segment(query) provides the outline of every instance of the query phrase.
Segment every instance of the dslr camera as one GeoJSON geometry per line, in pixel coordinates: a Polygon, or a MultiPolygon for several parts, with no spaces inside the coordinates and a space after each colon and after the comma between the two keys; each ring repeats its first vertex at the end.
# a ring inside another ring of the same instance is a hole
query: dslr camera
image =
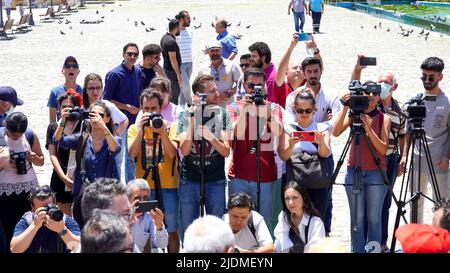
{"type": "Polygon", "coordinates": [[[254,85],[253,87],[253,91],[251,94],[251,98],[253,102],[254,102],[256,106],[264,105],[264,96],[262,93],[263,86],[261,85],[254,85]]]}
{"type": "Polygon", "coordinates": [[[163,120],[162,116],[160,113],[156,112],[151,112],[149,118],[144,125],[145,126],[154,127],[152,128],[158,129],[162,127],[164,123],[163,120]]]}
{"type": "Polygon", "coordinates": [[[18,175],[23,175],[27,174],[26,160],[27,158],[27,152],[13,152],[11,153],[10,154],[10,159],[14,161],[16,165],[18,175]]]}
{"type": "Polygon", "coordinates": [[[85,110],[77,106],[76,106],[69,110],[69,115],[67,119],[71,121],[79,121],[90,118],[90,111],[86,110],[85,110]]]}
{"type": "Polygon", "coordinates": [[[63,218],[63,213],[56,205],[52,204],[48,204],[45,206],[45,210],[47,214],[48,215],[49,215],[51,219],[58,222],[62,220],[63,218]]]}
{"type": "Polygon", "coordinates": [[[364,95],[366,93],[381,93],[381,86],[377,84],[361,84],[361,82],[357,80],[350,81],[348,88],[351,95],[348,101],[348,105],[350,109],[350,116],[353,120],[353,124],[361,124],[360,115],[362,113],[368,108],[369,104],[369,97],[364,95]]]}

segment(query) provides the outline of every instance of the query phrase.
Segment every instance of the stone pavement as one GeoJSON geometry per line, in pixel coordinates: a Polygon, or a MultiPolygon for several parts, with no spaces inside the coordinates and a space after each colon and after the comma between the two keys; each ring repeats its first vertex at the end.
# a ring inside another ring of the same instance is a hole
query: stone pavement
{"type": "MultiPolygon", "coordinates": [[[[224,17],[233,24],[228,28],[230,33],[244,35],[238,42],[239,55],[247,52],[250,44],[256,41],[265,41],[271,48],[273,62],[277,65],[282,55],[289,44],[291,35],[294,30],[292,17],[287,15],[287,2],[276,0],[221,0],[215,1],[197,0],[157,1],[135,0],[133,1],[117,1],[104,7],[100,5],[88,5],[86,9],[66,17],[72,23],[40,23],[38,14],[43,14],[45,9],[36,10],[34,14],[36,25],[31,32],[22,35],[17,33],[16,39],[0,43],[0,85],[12,85],[26,103],[18,109],[28,115],[30,127],[37,131],[43,150],[48,119],[47,97],[51,88],[62,83],[64,79],[61,73],[61,67],[66,56],[72,55],[77,58],[81,70],[78,83],[83,84],[84,75],[93,72],[103,75],[122,61],[122,47],[128,42],[136,42],[141,48],[148,43],[159,43],[167,28],[167,17],[173,18],[179,11],[184,9],[189,11],[193,20],[190,26],[193,32],[194,76],[208,61],[201,51],[208,42],[214,40],[216,35],[211,25],[215,17],[224,17]],[[104,23],[88,25],[78,23],[83,19],[90,21],[97,20],[104,16],[104,23]],[[146,32],[145,27],[155,27],[156,31],[146,32]],[[194,30],[193,25],[198,26],[201,22],[202,27],[194,30]],[[136,20],[139,26],[133,25],[136,20]],[[60,31],[66,34],[61,36],[60,31]]],[[[420,29],[414,28],[414,33],[408,37],[400,36],[398,23],[381,19],[344,9],[326,6],[321,28],[324,34],[314,36],[324,60],[325,71],[322,77],[324,83],[341,92],[345,91],[356,59],[356,54],[362,52],[369,56],[377,56],[378,66],[364,70],[363,79],[375,79],[380,72],[391,69],[397,76],[399,87],[396,96],[403,102],[422,90],[420,78],[420,64],[427,56],[440,56],[446,64],[450,64],[450,38],[433,32],[427,41],[417,35],[420,29]],[[382,28],[375,30],[373,26],[382,23],[382,28]],[[390,32],[385,31],[389,26],[390,32]]],[[[335,186],[333,194],[334,210],[331,236],[345,244],[349,245],[350,221],[347,200],[343,186],[335,186]]],[[[41,183],[49,183],[52,167],[46,151],[46,165],[36,169],[41,183]]],[[[333,140],[333,152],[336,163],[348,136],[344,135],[333,140]]],[[[291,60],[300,62],[306,55],[306,50],[300,42],[291,60]]],[[[426,221],[431,222],[431,204],[426,202],[426,221]]],[[[450,91],[450,81],[445,76],[442,85],[443,90],[450,91]]],[[[311,17],[307,16],[305,30],[310,31],[312,27],[311,17]]],[[[343,183],[345,162],[337,181],[343,183]]],[[[393,225],[394,208],[392,208],[390,225],[393,225]]],[[[397,193],[400,189],[399,182],[394,189],[397,193]]]]}

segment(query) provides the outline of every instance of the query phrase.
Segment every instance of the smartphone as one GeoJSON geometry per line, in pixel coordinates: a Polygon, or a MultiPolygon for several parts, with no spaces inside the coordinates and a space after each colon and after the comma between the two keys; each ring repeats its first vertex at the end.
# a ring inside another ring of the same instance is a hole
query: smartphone
{"type": "Polygon", "coordinates": [[[364,57],[360,58],[360,65],[363,66],[376,66],[376,57],[364,57]]]}
{"type": "Polygon", "coordinates": [[[136,205],[138,206],[135,211],[135,212],[140,213],[149,212],[149,211],[158,207],[158,201],[156,200],[150,200],[148,201],[138,201],[140,202],[136,205]]]}
{"type": "Polygon", "coordinates": [[[298,41],[306,41],[311,40],[311,33],[298,33],[298,41]]]}
{"type": "Polygon", "coordinates": [[[315,139],[315,132],[313,131],[294,131],[292,134],[293,137],[298,137],[303,141],[313,142],[315,139]]]}

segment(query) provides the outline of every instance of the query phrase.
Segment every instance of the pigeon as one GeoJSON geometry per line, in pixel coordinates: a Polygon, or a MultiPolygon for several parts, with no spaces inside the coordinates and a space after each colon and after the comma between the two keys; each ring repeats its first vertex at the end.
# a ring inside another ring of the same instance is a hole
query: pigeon
{"type": "Polygon", "coordinates": [[[229,28],[232,24],[233,23],[228,23],[227,25],[229,28]]]}
{"type": "Polygon", "coordinates": [[[403,29],[403,28],[400,24],[399,26],[401,30],[401,31],[405,31],[405,29],[403,29]]]}
{"type": "Polygon", "coordinates": [[[426,34],[424,38],[425,40],[426,41],[427,41],[429,36],[427,35],[426,34]]]}
{"type": "Polygon", "coordinates": [[[239,40],[244,36],[240,34],[236,34],[231,36],[238,40],[239,40]]]}
{"type": "Polygon", "coordinates": [[[119,4],[120,8],[122,5],[123,4],[119,4]]]}
{"type": "Polygon", "coordinates": [[[72,26],[69,26],[69,29],[72,30],[72,26]]]}
{"type": "Polygon", "coordinates": [[[214,22],[212,22],[211,25],[213,28],[215,27],[214,22]]]}
{"type": "Polygon", "coordinates": [[[252,26],[250,25],[246,26],[246,28],[248,29],[252,26]]]}
{"type": "Polygon", "coordinates": [[[141,25],[145,26],[145,24],[142,20],[141,23],[140,21],[141,25]]]}
{"type": "Polygon", "coordinates": [[[147,28],[145,28],[146,33],[147,32],[151,32],[152,31],[147,28]]]}
{"type": "Polygon", "coordinates": [[[443,38],[443,34],[440,34],[440,38],[443,38]]]}
{"type": "Polygon", "coordinates": [[[241,25],[241,21],[238,21],[240,22],[236,25],[239,26],[241,25]]]}
{"type": "Polygon", "coordinates": [[[60,34],[63,35],[67,34],[65,33],[61,30],[60,29],[60,34]]]}
{"type": "Polygon", "coordinates": [[[202,25],[201,23],[197,26],[194,25],[195,30],[196,29],[199,29],[202,25]]]}
{"type": "Polygon", "coordinates": [[[362,25],[360,27],[362,31],[364,28],[364,26],[362,25]]]}
{"type": "Polygon", "coordinates": [[[111,10],[110,11],[110,12],[114,12],[114,9],[113,9],[111,10]]]}
{"type": "Polygon", "coordinates": [[[414,29],[412,29],[408,31],[409,34],[413,33],[414,29]]]}
{"type": "Polygon", "coordinates": [[[425,29],[421,29],[423,30],[419,33],[420,35],[424,34],[425,29]]]}
{"type": "Polygon", "coordinates": [[[157,30],[155,28],[151,27],[150,26],[149,30],[152,31],[157,30]]]}
{"type": "Polygon", "coordinates": [[[430,24],[431,29],[430,27],[431,31],[433,31],[436,27],[432,24],[430,24]]]}
{"type": "Polygon", "coordinates": [[[83,35],[83,31],[80,31],[80,35],[83,35]]]}
{"type": "Polygon", "coordinates": [[[167,20],[170,21],[172,19],[168,17],[167,16],[167,20]]]}
{"type": "Polygon", "coordinates": [[[407,31],[401,34],[405,37],[408,37],[409,36],[409,32],[407,31]]]}
{"type": "Polygon", "coordinates": [[[101,16],[103,17],[100,17],[100,19],[104,19],[105,16],[101,16]]]}
{"type": "Polygon", "coordinates": [[[426,33],[424,34],[427,38],[429,36],[430,32],[426,33]]]}
{"type": "Polygon", "coordinates": [[[65,24],[70,24],[71,22],[71,20],[70,22],[67,18],[65,24]]]}
{"type": "Polygon", "coordinates": [[[99,13],[98,9],[96,12],[97,16],[99,13]]]}
{"type": "Polygon", "coordinates": [[[127,18],[127,23],[129,20],[129,18],[127,18]]]}
{"type": "Polygon", "coordinates": [[[390,32],[390,28],[388,27],[386,31],[389,32],[390,32]]]}
{"type": "Polygon", "coordinates": [[[382,26],[382,23],[380,21],[379,23],[379,27],[381,30],[382,26]]]}
{"type": "Polygon", "coordinates": [[[138,22],[136,20],[134,23],[135,27],[139,26],[138,25],[138,22]]]}
{"type": "Polygon", "coordinates": [[[59,20],[58,23],[59,24],[63,23],[63,20],[59,20]]]}
{"type": "Polygon", "coordinates": [[[377,26],[375,24],[374,29],[377,30],[377,26]]]}

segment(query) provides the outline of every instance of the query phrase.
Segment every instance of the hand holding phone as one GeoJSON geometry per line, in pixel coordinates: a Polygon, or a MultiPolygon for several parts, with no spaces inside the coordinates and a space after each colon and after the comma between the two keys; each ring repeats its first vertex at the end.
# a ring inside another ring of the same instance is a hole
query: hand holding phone
{"type": "Polygon", "coordinates": [[[300,141],[314,142],[315,140],[315,131],[294,131],[291,136],[300,138],[300,141]]]}
{"type": "Polygon", "coordinates": [[[136,206],[137,206],[135,212],[138,213],[143,213],[148,212],[157,207],[158,207],[158,201],[156,200],[151,200],[147,201],[139,201],[136,206]]]}
{"type": "Polygon", "coordinates": [[[376,57],[361,57],[360,60],[360,65],[363,66],[376,66],[376,57]]]}
{"type": "Polygon", "coordinates": [[[298,41],[307,41],[311,40],[311,33],[298,33],[298,41]]]}

